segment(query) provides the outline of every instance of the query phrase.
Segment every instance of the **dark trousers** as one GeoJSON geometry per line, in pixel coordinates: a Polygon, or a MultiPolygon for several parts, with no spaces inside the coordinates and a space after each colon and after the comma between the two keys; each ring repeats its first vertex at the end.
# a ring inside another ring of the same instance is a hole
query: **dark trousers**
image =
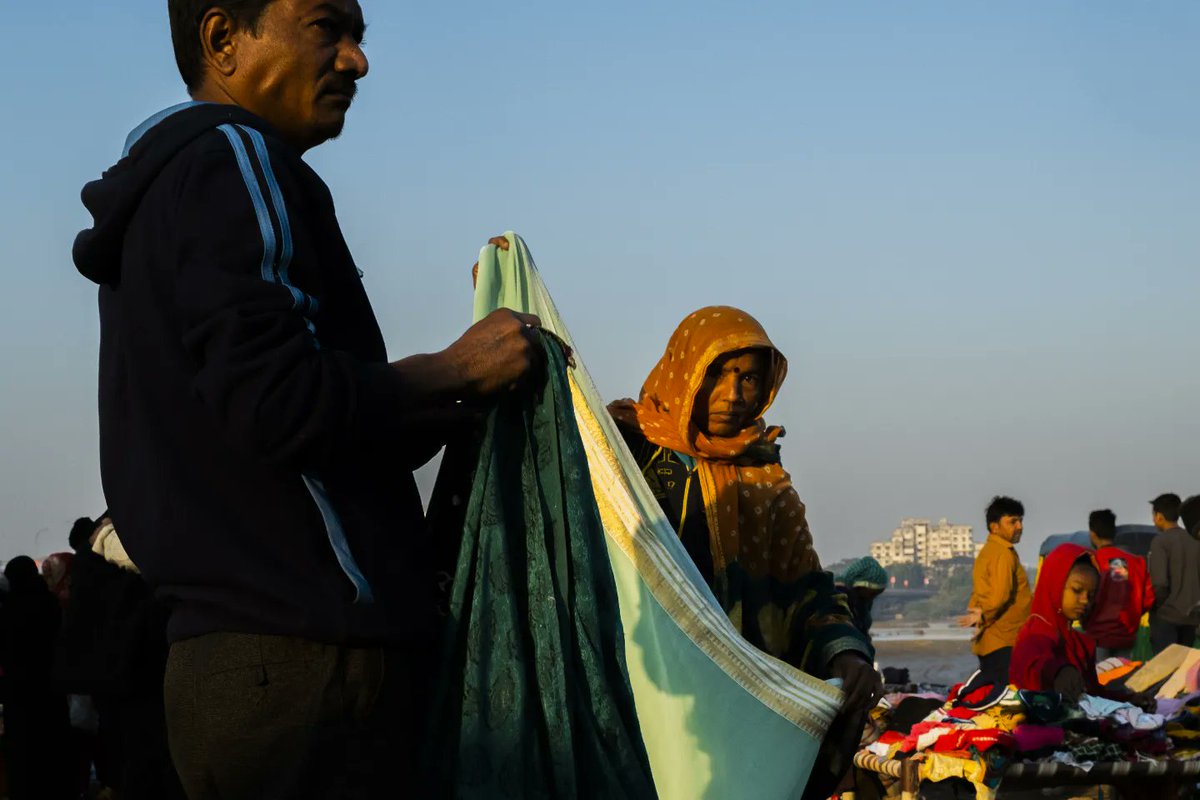
{"type": "Polygon", "coordinates": [[[395,649],[327,645],[292,637],[215,633],[176,643],[171,648],[164,685],[171,756],[190,800],[282,800],[295,798],[348,799],[422,797],[416,755],[424,739],[426,724],[424,705],[433,690],[425,664],[438,649],[430,643],[395,649]]]}
{"type": "Polygon", "coordinates": [[[103,713],[102,725],[107,726],[109,736],[117,741],[108,754],[116,759],[109,764],[110,785],[122,800],[183,800],[184,794],[169,754],[163,695],[162,691],[146,692],[139,687],[138,693],[111,699],[103,713]]]}
{"type": "Polygon", "coordinates": [[[1004,647],[986,654],[978,656],[980,667],[979,677],[971,683],[977,686],[987,683],[1008,685],[1011,659],[1013,651],[1013,647],[1004,647]]]}
{"type": "Polygon", "coordinates": [[[1150,623],[1150,634],[1153,651],[1157,654],[1173,643],[1191,647],[1196,639],[1197,625],[1181,625],[1157,619],[1152,613],[1150,623]]]}

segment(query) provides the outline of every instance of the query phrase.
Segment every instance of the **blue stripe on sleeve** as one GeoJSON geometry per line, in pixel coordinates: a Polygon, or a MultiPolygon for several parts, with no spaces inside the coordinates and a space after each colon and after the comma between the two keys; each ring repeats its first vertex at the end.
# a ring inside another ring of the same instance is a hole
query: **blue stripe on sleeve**
{"type": "Polygon", "coordinates": [[[253,205],[264,244],[264,252],[261,267],[261,275],[264,281],[274,283],[273,265],[275,260],[276,242],[275,234],[265,200],[260,189],[243,142],[233,127],[227,123],[217,127],[228,139],[233,150],[253,205]]]}
{"type": "Polygon", "coordinates": [[[292,293],[298,308],[307,308],[310,312],[315,313],[317,305],[316,299],[304,293],[291,283],[288,272],[293,254],[293,243],[290,222],[282,192],[273,170],[265,141],[261,132],[243,125],[238,125],[250,138],[263,171],[281,231],[282,245],[277,273],[280,280],[292,293]]]}
{"type": "Polygon", "coordinates": [[[374,602],[372,589],[357,564],[351,552],[339,517],[330,500],[322,481],[308,475],[303,475],[303,480],[318,507],[325,524],[329,540],[339,565],[344,573],[354,586],[356,595],[354,603],[359,604],[369,604],[374,602]]]}

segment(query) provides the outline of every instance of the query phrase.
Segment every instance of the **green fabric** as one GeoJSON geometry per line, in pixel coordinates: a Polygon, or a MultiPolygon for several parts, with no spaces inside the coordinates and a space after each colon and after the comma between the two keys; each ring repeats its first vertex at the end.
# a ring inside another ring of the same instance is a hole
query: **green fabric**
{"type": "Polygon", "coordinates": [[[489,414],[472,482],[450,602],[441,687],[436,705],[431,750],[436,760],[436,796],[474,798],[652,798],[656,796],[625,664],[624,640],[617,598],[587,464],[575,422],[562,349],[546,338],[546,375],[543,387],[512,394],[489,414]]]}
{"type": "Polygon", "coordinates": [[[1143,624],[1138,627],[1135,639],[1135,643],[1131,653],[1131,660],[1140,661],[1144,663],[1149,661],[1154,657],[1154,653],[1148,625],[1143,624]]]}
{"type": "Polygon", "coordinates": [[[590,415],[600,428],[585,434],[596,493],[621,513],[625,528],[636,531],[636,547],[627,547],[618,528],[606,528],[608,557],[616,584],[625,638],[626,666],[633,689],[641,729],[659,796],[671,800],[738,800],[745,797],[800,798],[817,756],[819,744],[838,708],[841,693],[763,655],[736,649],[737,635],[662,512],[606,410],[607,405],[588,374],[581,349],[570,335],[521,238],[509,231],[507,252],[490,245],[481,251],[473,317],[478,320],[501,306],[536,315],[575,350],[576,367],[571,373],[579,421],[590,415]],[[803,719],[794,712],[797,705],[805,710],[803,719]]]}

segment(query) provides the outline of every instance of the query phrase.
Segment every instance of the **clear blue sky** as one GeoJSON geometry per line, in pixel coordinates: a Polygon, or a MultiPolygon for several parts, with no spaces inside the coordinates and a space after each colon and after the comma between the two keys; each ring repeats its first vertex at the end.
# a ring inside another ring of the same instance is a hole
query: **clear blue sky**
{"type": "MultiPolygon", "coordinates": [[[[826,562],[861,552],[905,516],[945,516],[982,527],[982,508],[994,492],[1011,492],[1027,502],[1027,558],[1045,534],[1083,527],[1089,509],[1110,505],[1124,522],[1147,521],[1147,500],[1159,491],[1200,492],[1200,316],[1200,103],[1200,4],[1193,2],[802,2],[416,3],[365,1],[371,69],[343,136],[308,157],[330,185],[393,355],[442,348],[464,328],[470,315],[469,266],[487,236],[512,228],[525,235],[602,391],[611,397],[635,394],[678,320],[704,303],[736,303],[760,317],[793,366],[772,420],[789,428],[784,451],[826,562]]],[[[185,98],[171,56],[164,1],[116,3],[9,3],[0,73],[0,234],[5,290],[0,297],[0,558],[62,548],[71,519],[103,508],[97,470],[95,289],[75,272],[68,253],[75,232],[89,223],[78,189],[115,160],[127,131],[152,112],[185,98]]]]}

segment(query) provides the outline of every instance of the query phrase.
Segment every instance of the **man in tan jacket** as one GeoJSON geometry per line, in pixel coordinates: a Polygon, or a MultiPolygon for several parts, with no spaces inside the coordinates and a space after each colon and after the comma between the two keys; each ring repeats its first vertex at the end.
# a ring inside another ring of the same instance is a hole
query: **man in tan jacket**
{"type": "Polygon", "coordinates": [[[973,684],[992,683],[1007,685],[1011,655],[1019,630],[1030,614],[1032,597],[1027,576],[1014,547],[1022,537],[1024,508],[1018,500],[1004,496],[996,496],[989,505],[985,514],[989,535],[974,564],[973,577],[974,587],[967,614],[959,619],[960,626],[977,628],[971,651],[979,657],[980,672],[973,684]]]}

